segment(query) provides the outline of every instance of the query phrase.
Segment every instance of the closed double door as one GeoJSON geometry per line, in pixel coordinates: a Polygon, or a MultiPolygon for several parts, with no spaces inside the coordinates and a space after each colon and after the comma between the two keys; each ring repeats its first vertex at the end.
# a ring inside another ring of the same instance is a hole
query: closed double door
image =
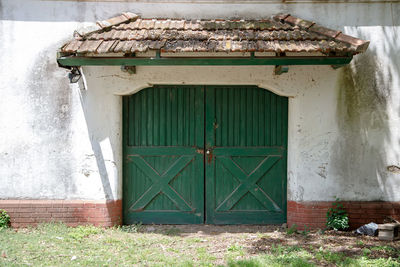
{"type": "Polygon", "coordinates": [[[123,195],[124,222],[128,224],[134,223],[179,224],[250,224],[281,223],[286,221],[286,163],[287,141],[287,98],[278,96],[266,90],[253,86],[155,86],[143,90],[133,95],[124,97],[123,107],[124,125],[124,172],[123,195]]]}

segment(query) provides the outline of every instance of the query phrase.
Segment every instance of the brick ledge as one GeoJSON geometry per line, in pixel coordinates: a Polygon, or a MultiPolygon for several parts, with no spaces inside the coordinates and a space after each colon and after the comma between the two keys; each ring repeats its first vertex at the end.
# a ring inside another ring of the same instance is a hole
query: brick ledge
{"type": "Polygon", "coordinates": [[[116,200],[37,200],[8,200],[0,200],[0,209],[3,209],[7,211],[11,218],[11,226],[17,228],[21,227],[34,226],[40,223],[53,222],[62,222],[69,226],[75,226],[79,225],[92,224],[97,226],[108,227],[121,224],[122,220],[122,200],[116,200]]]}
{"type": "MultiPolygon", "coordinates": [[[[387,216],[400,220],[400,202],[372,201],[341,201],[348,214],[349,218],[350,229],[355,229],[369,222],[382,223],[387,216]]],[[[326,214],[329,208],[332,207],[333,201],[314,201],[304,202],[288,201],[287,210],[287,221],[289,227],[296,223],[299,229],[304,229],[304,225],[309,229],[325,228],[326,218],[326,214]]]]}

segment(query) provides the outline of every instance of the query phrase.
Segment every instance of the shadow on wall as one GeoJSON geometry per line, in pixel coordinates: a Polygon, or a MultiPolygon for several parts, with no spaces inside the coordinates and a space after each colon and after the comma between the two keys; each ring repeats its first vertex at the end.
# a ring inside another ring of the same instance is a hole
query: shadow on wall
{"type": "Polygon", "coordinates": [[[82,90],[83,86],[81,86],[80,95],[80,100],[85,119],[92,150],[96,161],[98,173],[101,179],[104,193],[106,200],[116,200],[118,196],[114,196],[110,181],[111,177],[109,175],[110,170],[107,169],[106,163],[108,162],[115,167],[114,154],[115,153],[110,142],[109,135],[105,133],[105,129],[112,129],[111,127],[107,127],[107,125],[110,121],[102,117],[103,113],[102,110],[105,110],[106,103],[103,103],[98,91],[94,88],[91,90],[82,90]],[[107,152],[107,156],[103,155],[107,152]],[[101,146],[103,142],[105,145],[101,146]]]}
{"type": "MultiPolygon", "coordinates": [[[[384,45],[371,45],[366,53],[356,56],[351,64],[341,69],[337,81],[338,90],[337,119],[340,137],[334,146],[332,161],[338,179],[337,183],[343,186],[343,194],[342,198],[352,200],[389,200],[395,198],[396,190],[393,185],[396,175],[388,170],[388,165],[398,164],[399,154],[398,146],[400,141],[399,135],[395,133],[396,129],[391,122],[391,109],[399,107],[395,103],[400,100],[392,94],[400,88],[394,82],[394,77],[399,77],[399,62],[396,62],[396,57],[400,52],[395,40],[391,40],[393,34],[386,31],[389,27],[380,29],[386,38],[384,45]],[[392,161],[397,158],[397,162],[392,161]]],[[[353,35],[365,37],[362,31],[358,30],[353,35]]],[[[398,109],[395,116],[399,117],[398,109]]]]}

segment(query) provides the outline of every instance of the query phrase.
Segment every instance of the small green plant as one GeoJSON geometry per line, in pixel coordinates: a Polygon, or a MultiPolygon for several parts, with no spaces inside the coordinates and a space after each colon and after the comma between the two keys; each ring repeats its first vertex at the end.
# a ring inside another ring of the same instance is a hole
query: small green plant
{"type": "Polygon", "coordinates": [[[93,235],[101,233],[102,231],[101,229],[91,225],[87,225],[89,226],[80,226],[73,228],[71,228],[70,233],[69,231],[68,236],[76,240],[81,240],[91,235],[93,235]]]}
{"type": "Polygon", "coordinates": [[[299,234],[301,234],[305,237],[307,237],[310,232],[310,229],[306,226],[308,225],[304,225],[304,230],[299,232],[301,233],[299,234]]]}
{"type": "Polygon", "coordinates": [[[359,246],[363,246],[364,244],[364,242],[360,240],[358,240],[357,242],[356,240],[356,245],[359,246]]]}
{"type": "Polygon", "coordinates": [[[297,230],[297,226],[298,225],[294,224],[289,228],[288,228],[286,232],[289,236],[290,235],[294,234],[298,232],[297,230]]]}
{"type": "Polygon", "coordinates": [[[143,226],[141,222],[137,224],[127,225],[118,226],[117,229],[123,232],[132,233],[137,233],[143,230],[143,226]]]}
{"type": "Polygon", "coordinates": [[[9,227],[10,223],[10,217],[6,211],[2,209],[0,209],[0,229],[7,228],[9,227]]]}
{"type": "Polygon", "coordinates": [[[345,210],[343,205],[340,203],[340,199],[336,198],[335,202],[333,203],[333,207],[330,208],[327,212],[327,221],[326,225],[328,229],[341,230],[346,230],[349,226],[349,221],[348,216],[345,210]]]}

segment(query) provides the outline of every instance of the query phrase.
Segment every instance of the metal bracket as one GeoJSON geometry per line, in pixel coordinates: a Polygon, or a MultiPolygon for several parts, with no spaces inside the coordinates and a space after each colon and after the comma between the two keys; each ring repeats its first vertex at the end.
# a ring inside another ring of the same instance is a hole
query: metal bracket
{"type": "Polygon", "coordinates": [[[136,74],[136,66],[121,66],[121,71],[126,72],[130,74],[136,74]]]}
{"type": "Polygon", "coordinates": [[[289,66],[285,65],[276,65],[274,70],[274,74],[276,75],[280,75],[284,73],[287,73],[289,69],[289,66]]]}

